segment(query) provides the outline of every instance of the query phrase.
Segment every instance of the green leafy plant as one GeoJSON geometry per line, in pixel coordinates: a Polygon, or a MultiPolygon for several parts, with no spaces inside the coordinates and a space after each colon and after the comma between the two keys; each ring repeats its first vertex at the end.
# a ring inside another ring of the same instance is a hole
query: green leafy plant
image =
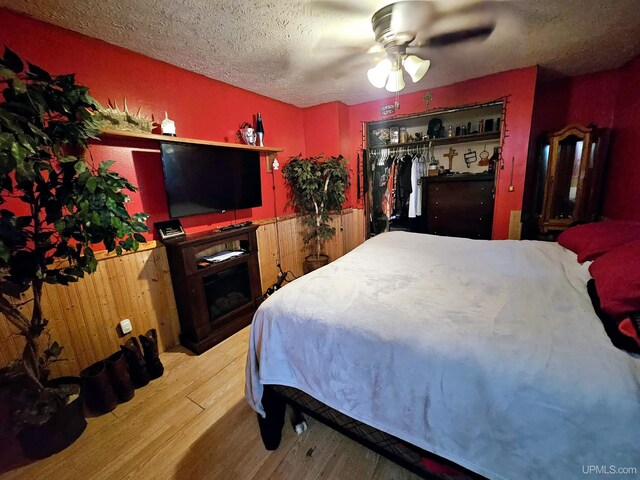
{"type": "Polygon", "coordinates": [[[130,182],[111,170],[112,161],[105,161],[96,166],[84,159],[89,140],[98,137],[99,129],[93,114],[99,106],[84,86],[77,85],[73,74],[53,76],[35,65],[25,63],[7,47],[0,61],[0,83],[4,100],[0,105],[0,289],[0,312],[25,340],[22,358],[0,372],[0,381],[6,386],[20,384],[22,398],[30,397],[38,405],[34,408],[43,411],[42,402],[53,407],[60,401],[46,385],[50,364],[60,358],[62,347],[56,342],[49,341],[42,347],[39,341],[48,324],[42,309],[43,284],[68,284],[96,271],[98,264],[92,246],[99,244],[119,255],[124,251],[135,250],[146,239],[141,233],[148,231],[145,213],[129,214],[124,206],[130,200],[125,192],[137,190],[130,182]]]}
{"type": "Polygon", "coordinates": [[[300,155],[291,158],[281,171],[289,189],[289,203],[297,213],[303,216],[303,221],[308,230],[304,233],[303,240],[305,244],[314,243],[313,258],[320,259],[323,243],[331,239],[336,233],[335,228],[330,225],[331,219],[331,212],[340,211],[346,199],[346,192],[350,185],[350,178],[347,160],[341,155],[324,159],[322,155],[304,158],[300,155]]]}

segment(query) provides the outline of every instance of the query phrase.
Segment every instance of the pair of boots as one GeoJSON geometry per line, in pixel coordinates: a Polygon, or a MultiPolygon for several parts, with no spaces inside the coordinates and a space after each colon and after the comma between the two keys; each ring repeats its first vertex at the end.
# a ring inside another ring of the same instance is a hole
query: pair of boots
{"type": "Polygon", "coordinates": [[[155,329],[151,329],[144,335],[139,335],[140,344],[135,336],[131,338],[120,348],[126,356],[130,377],[136,389],[148,384],[150,380],[158,378],[163,375],[164,368],[159,358],[157,338],[157,333],[155,329]]]}
{"type": "Polygon", "coordinates": [[[149,383],[150,379],[158,378],[163,374],[164,368],[160,361],[158,352],[157,333],[155,329],[151,329],[144,336],[140,334],[140,344],[135,336],[130,338],[121,349],[104,360],[95,363],[81,372],[81,377],[84,397],[86,405],[92,410],[98,413],[106,413],[112,411],[118,404],[128,401],[135,395],[134,388],[139,388],[149,383]]]}

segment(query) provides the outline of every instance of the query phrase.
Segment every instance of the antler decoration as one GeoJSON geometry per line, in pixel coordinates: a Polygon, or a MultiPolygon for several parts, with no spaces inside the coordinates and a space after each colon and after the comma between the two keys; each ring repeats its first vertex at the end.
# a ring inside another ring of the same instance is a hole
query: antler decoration
{"type": "Polygon", "coordinates": [[[158,124],[154,122],[153,117],[150,119],[142,115],[142,107],[139,107],[135,114],[131,114],[128,109],[126,97],[123,100],[123,110],[119,109],[116,101],[108,100],[107,107],[99,108],[96,114],[103,128],[146,133],[150,133],[158,124]]]}

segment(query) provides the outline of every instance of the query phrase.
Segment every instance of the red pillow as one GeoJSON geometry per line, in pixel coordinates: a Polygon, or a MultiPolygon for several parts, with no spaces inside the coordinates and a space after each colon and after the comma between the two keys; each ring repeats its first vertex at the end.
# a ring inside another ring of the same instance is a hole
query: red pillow
{"type": "Polygon", "coordinates": [[[560,234],[557,241],[562,246],[574,252],[578,255],[578,261],[582,263],[589,260],[593,260],[602,255],[620,246],[636,240],[640,240],[640,222],[634,221],[608,220],[607,221],[591,223],[572,227],[560,234]]]}
{"type": "Polygon", "coordinates": [[[611,251],[599,257],[590,265],[589,270],[595,281],[597,292],[601,302],[601,308],[610,315],[618,319],[626,317],[635,312],[640,312],[640,241],[635,241],[611,251]]]}

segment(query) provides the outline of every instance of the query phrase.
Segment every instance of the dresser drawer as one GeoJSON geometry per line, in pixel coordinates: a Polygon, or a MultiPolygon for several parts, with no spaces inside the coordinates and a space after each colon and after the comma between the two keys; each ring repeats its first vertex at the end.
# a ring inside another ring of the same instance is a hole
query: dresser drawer
{"type": "Polygon", "coordinates": [[[423,191],[423,231],[427,233],[449,236],[490,239],[492,234],[493,211],[494,205],[492,180],[472,181],[466,179],[464,181],[428,182],[423,191]]]}

